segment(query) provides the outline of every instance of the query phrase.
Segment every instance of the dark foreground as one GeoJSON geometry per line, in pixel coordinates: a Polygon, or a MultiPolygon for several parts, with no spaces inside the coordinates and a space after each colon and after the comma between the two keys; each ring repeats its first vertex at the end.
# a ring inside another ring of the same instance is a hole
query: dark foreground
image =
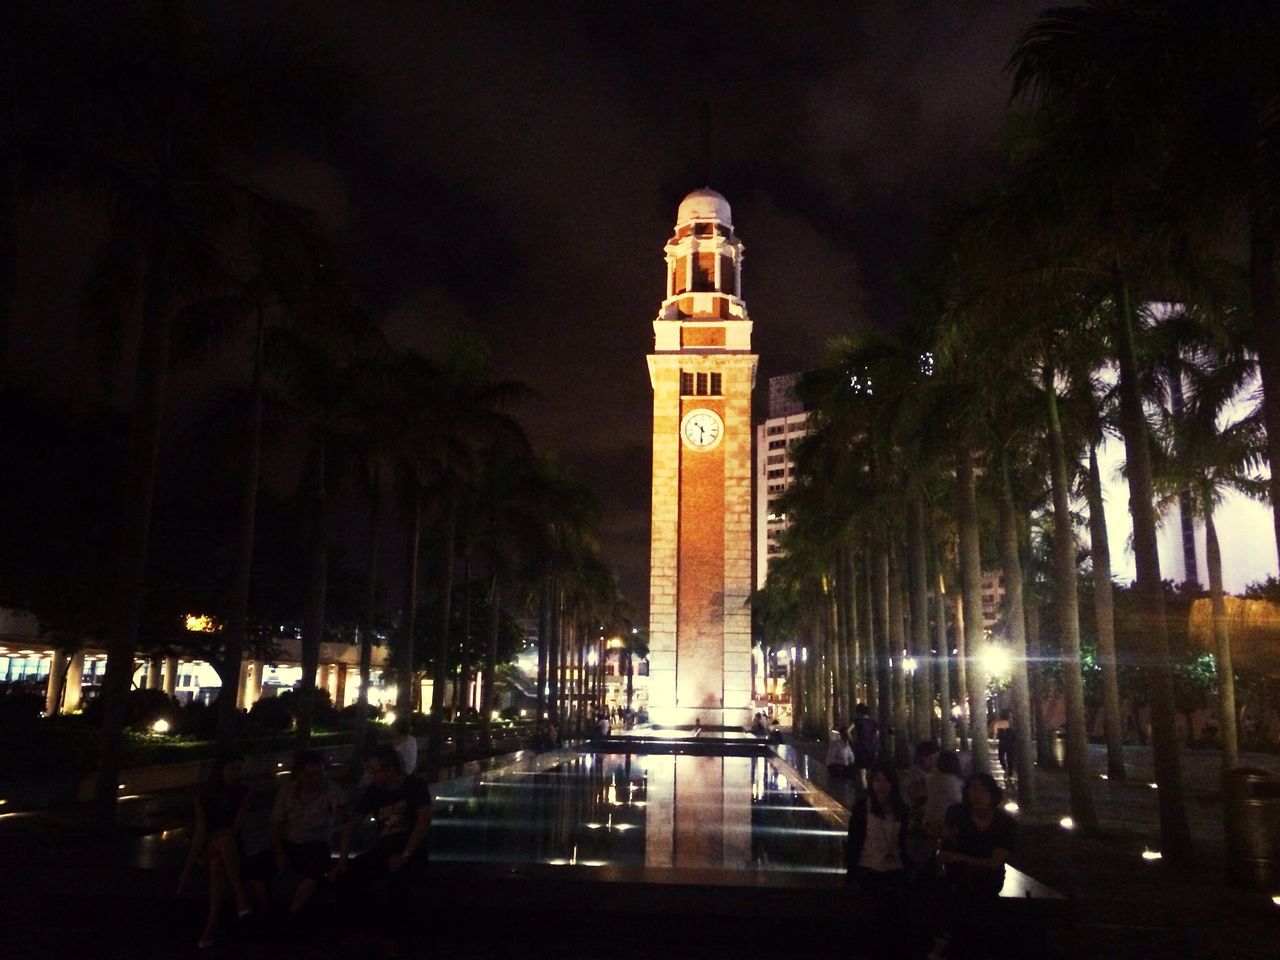
{"type": "MultiPolygon", "coordinates": [[[[861,906],[838,886],[751,883],[713,890],[670,883],[636,885],[619,876],[603,882],[552,870],[481,872],[433,864],[400,956],[653,960],[786,955],[847,960],[860,956],[861,906]]],[[[1184,872],[1141,859],[1144,847],[1158,847],[1148,757],[1135,747],[1129,783],[1097,783],[1105,833],[1088,838],[1057,826],[1067,811],[1065,775],[1053,770],[1041,774],[1042,809],[1034,815],[1022,814],[1016,866],[1069,896],[1073,918],[1065,927],[1057,917],[1037,918],[1034,906],[1020,905],[1022,928],[993,946],[992,956],[1008,956],[1040,941],[1034,955],[1065,958],[1273,958],[1280,955],[1280,908],[1271,904],[1271,891],[1242,891],[1226,885],[1216,755],[1190,752],[1186,759],[1198,863],[1184,872]]],[[[194,948],[204,908],[199,894],[176,897],[174,887],[185,838],[154,833],[157,822],[170,821],[179,798],[137,803],[112,841],[98,840],[75,809],[0,819],[0,894],[8,920],[0,944],[4,958],[157,958],[193,956],[263,958],[379,957],[382,949],[377,937],[362,933],[340,904],[333,904],[292,930],[253,920],[231,925],[213,950],[194,948]]],[[[1275,770],[1276,758],[1249,758],[1275,770]]]]}

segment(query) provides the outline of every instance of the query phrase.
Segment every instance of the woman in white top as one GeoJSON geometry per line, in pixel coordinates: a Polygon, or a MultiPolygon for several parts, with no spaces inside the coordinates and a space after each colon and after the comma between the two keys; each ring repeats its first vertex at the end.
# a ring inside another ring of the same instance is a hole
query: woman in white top
{"type": "Polygon", "coordinates": [[[903,939],[906,893],[908,810],[899,790],[896,774],[891,764],[878,762],[870,767],[867,794],[855,804],[850,820],[847,850],[847,865],[850,882],[864,895],[870,898],[873,906],[867,931],[869,936],[868,953],[875,957],[891,956],[903,939]]]}
{"type": "Polygon", "coordinates": [[[403,717],[396,720],[393,729],[395,735],[392,745],[401,758],[403,771],[406,776],[411,775],[415,772],[418,752],[418,741],[412,734],[409,719],[403,717]]]}
{"type": "Polygon", "coordinates": [[[953,751],[945,750],[940,753],[934,769],[929,774],[926,781],[927,792],[923,820],[924,828],[927,834],[936,839],[941,839],[947,811],[953,805],[962,802],[963,774],[958,755],[953,751]]]}
{"type": "Polygon", "coordinates": [[[849,739],[848,728],[843,726],[837,730],[830,731],[829,744],[826,759],[827,770],[833,779],[843,779],[848,777],[854,760],[852,747],[849,739]]]}

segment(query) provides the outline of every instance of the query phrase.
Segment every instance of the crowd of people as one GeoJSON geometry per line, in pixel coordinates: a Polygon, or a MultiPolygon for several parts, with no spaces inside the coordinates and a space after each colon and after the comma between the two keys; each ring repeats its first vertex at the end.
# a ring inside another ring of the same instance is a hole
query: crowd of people
{"type": "MultiPolygon", "coordinates": [[[[356,787],[346,791],[328,779],[323,755],[307,749],[296,754],[289,779],[277,791],[270,813],[268,846],[248,855],[243,837],[250,810],[250,793],[243,782],[244,760],[238,753],[219,753],[195,802],[195,833],[178,889],[184,888],[197,868],[207,875],[208,907],[198,946],[212,947],[233,910],[237,925],[272,917],[295,923],[322,897],[338,899],[373,926],[366,933],[393,949],[408,920],[410,893],[423,867],[431,818],[431,796],[426,782],[414,775],[418,745],[405,720],[393,725],[393,739],[372,749],[356,787]],[[353,857],[359,827],[372,823],[377,831],[366,849],[353,857]],[[336,853],[330,844],[339,825],[336,853]]],[[[930,960],[971,957],[994,929],[993,911],[1004,881],[1005,864],[1015,845],[1016,822],[1002,807],[1003,789],[991,775],[979,772],[964,776],[958,755],[929,740],[918,744],[912,766],[901,778],[892,764],[879,759],[879,729],[864,705],[858,705],[852,725],[833,732],[826,759],[830,776],[855,780],[856,798],[849,821],[846,854],[847,878],[869,904],[866,947],[875,957],[917,957],[927,950],[930,960]]],[[[555,745],[558,733],[546,720],[538,729],[539,744],[555,745]]],[[[772,735],[764,717],[757,716],[751,730],[759,735],[772,735]]],[[[598,716],[598,735],[608,736],[609,717],[598,716]]]]}
{"type": "Polygon", "coordinates": [[[427,783],[413,775],[418,745],[406,726],[397,726],[394,739],[373,749],[365,761],[363,776],[350,793],[328,779],[322,754],[307,749],[296,754],[289,779],[277,792],[269,816],[269,846],[248,856],[244,848],[244,831],[250,808],[250,793],[243,783],[244,757],[234,752],[218,754],[195,801],[195,833],[178,888],[181,892],[198,868],[207,874],[208,908],[198,947],[212,947],[223,928],[227,905],[234,909],[238,925],[274,917],[287,924],[302,919],[323,891],[353,908],[350,915],[368,920],[369,929],[361,932],[392,950],[407,922],[411,888],[425,861],[425,845],[431,822],[431,798],[427,783]],[[353,857],[357,829],[372,822],[376,832],[368,848],[353,857]],[[338,824],[342,824],[336,857],[331,850],[331,839],[338,824]]]}
{"type": "Polygon", "coordinates": [[[891,762],[872,760],[860,768],[846,732],[833,738],[832,757],[854,757],[854,768],[866,772],[866,789],[860,791],[849,821],[846,860],[849,881],[870,900],[868,950],[876,957],[916,957],[926,950],[929,959],[976,957],[997,928],[994,910],[1004,882],[1005,865],[1015,846],[1016,822],[1002,807],[1003,789],[991,775],[980,771],[964,777],[958,755],[928,740],[917,745],[913,764],[901,780],[891,762]]]}

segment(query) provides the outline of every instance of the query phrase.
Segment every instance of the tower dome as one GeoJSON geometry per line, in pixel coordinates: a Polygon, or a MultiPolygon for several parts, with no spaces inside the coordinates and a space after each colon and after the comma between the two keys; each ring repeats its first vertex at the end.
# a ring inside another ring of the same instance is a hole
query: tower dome
{"type": "Polygon", "coordinates": [[[677,225],[686,223],[692,220],[715,220],[731,227],[732,223],[730,206],[724,196],[709,188],[701,188],[690,193],[680,203],[677,216],[677,225]]]}

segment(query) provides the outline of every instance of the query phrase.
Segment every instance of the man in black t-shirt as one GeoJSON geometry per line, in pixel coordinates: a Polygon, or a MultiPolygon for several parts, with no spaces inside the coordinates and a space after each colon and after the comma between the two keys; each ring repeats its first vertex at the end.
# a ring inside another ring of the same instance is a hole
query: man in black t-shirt
{"type": "Polygon", "coordinates": [[[431,797],[426,782],[402,772],[400,756],[391,745],[381,745],[373,752],[366,765],[369,784],[361,794],[343,828],[338,861],[330,872],[330,879],[336,882],[349,872],[346,883],[356,900],[375,913],[383,907],[387,924],[395,930],[403,924],[410,887],[426,857],[425,845],[431,821],[431,797]],[[377,823],[377,838],[373,847],[352,860],[348,858],[356,827],[371,819],[377,823]]]}

